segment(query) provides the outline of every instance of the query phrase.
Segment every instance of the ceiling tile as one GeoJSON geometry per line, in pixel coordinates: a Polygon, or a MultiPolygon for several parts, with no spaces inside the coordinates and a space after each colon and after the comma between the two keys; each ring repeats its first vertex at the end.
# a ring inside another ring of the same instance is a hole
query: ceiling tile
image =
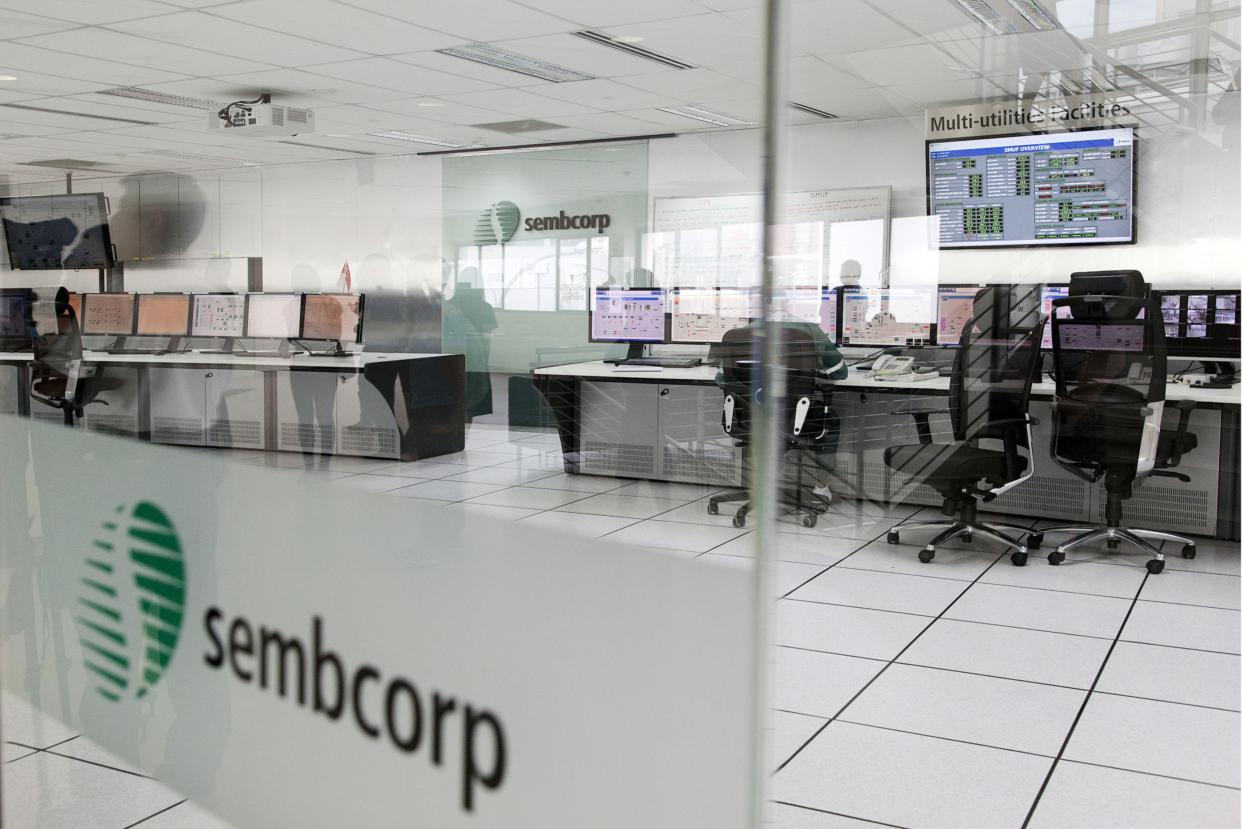
{"type": "Polygon", "coordinates": [[[563,117],[556,119],[559,123],[613,136],[638,135],[664,131],[650,121],[633,117],[629,114],[597,112],[591,114],[563,117]]]}
{"type": "Polygon", "coordinates": [[[29,45],[7,42],[0,50],[0,62],[17,70],[13,72],[21,83],[22,69],[60,77],[75,78],[91,82],[91,88],[105,88],[111,86],[137,85],[182,79],[184,75],[145,67],[141,67],[83,56],[52,52],[29,45]]]}
{"type": "MultiPolygon", "coordinates": [[[[170,123],[193,120],[202,123],[206,117],[206,111],[177,107],[132,107],[129,103],[140,103],[117,97],[93,94],[88,96],[60,97],[25,103],[32,105],[91,115],[108,116],[157,123],[170,123]]],[[[109,124],[99,124],[100,129],[111,128],[109,124]]]]}
{"type": "Polygon", "coordinates": [[[0,7],[0,39],[12,39],[49,33],[73,28],[75,24],[65,21],[60,21],[40,16],[30,15],[6,9],[0,7]]]}
{"type": "MultiPolygon", "coordinates": [[[[595,112],[593,108],[579,104],[557,100],[541,95],[537,95],[521,89],[499,89],[493,90],[455,95],[451,97],[453,103],[490,110],[515,117],[544,119],[595,112]]],[[[424,107],[431,117],[435,116],[436,107],[424,107]]]]}
{"type": "Polygon", "coordinates": [[[959,80],[973,73],[973,69],[963,66],[948,55],[932,46],[925,44],[916,44],[847,54],[825,60],[869,81],[877,86],[890,86],[909,82],[913,78],[918,78],[923,82],[959,80]]]}
{"type": "Polygon", "coordinates": [[[362,53],[320,42],[288,35],[268,29],[247,25],[201,12],[189,11],[113,25],[113,29],[165,42],[203,49],[288,67],[364,57],[362,53]]]}
{"type": "Polygon", "coordinates": [[[689,0],[629,0],[623,4],[612,0],[525,0],[525,4],[544,12],[591,27],[603,27],[615,24],[632,24],[675,17],[686,16],[703,13],[703,6],[689,0]]]}
{"type": "Polygon", "coordinates": [[[754,28],[726,14],[709,13],[698,15],[639,24],[630,24],[610,27],[608,34],[613,36],[642,37],[641,46],[693,65],[715,67],[719,61],[758,60],[762,57],[762,28],[754,28]]]}
{"type": "Polygon", "coordinates": [[[252,98],[259,92],[271,92],[275,101],[289,105],[316,108],[321,106],[372,102],[407,97],[406,93],[323,76],[296,69],[277,69],[260,72],[223,76],[216,79],[202,79],[152,86],[160,90],[227,101],[252,98]]]}
{"type": "Polygon", "coordinates": [[[132,117],[133,113],[116,114],[112,117],[72,114],[73,110],[67,107],[61,108],[59,99],[49,99],[28,106],[39,106],[41,109],[26,109],[27,104],[8,104],[0,105],[0,118],[25,124],[51,126],[74,130],[93,130],[124,126],[131,121],[152,121],[141,113],[137,113],[138,117],[132,117]]]}
{"type": "Polygon", "coordinates": [[[499,69],[475,62],[434,52],[423,52],[389,56],[395,60],[443,72],[482,81],[498,87],[518,87],[538,85],[544,83],[541,79],[511,71],[499,69]]]}
{"type": "Polygon", "coordinates": [[[422,25],[472,41],[491,41],[509,38],[517,38],[571,31],[578,27],[575,23],[528,8],[506,0],[455,0],[435,4],[434,13],[430,14],[426,5],[405,0],[341,0],[347,5],[380,13],[422,25]],[[427,25],[434,20],[434,26],[427,25]]]}
{"type": "Polygon", "coordinates": [[[359,60],[307,66],[302,68],[306,71],[329,78],[339,79],[397,90],[410,94],[425,95],[437,95],[487,90],[493,86],[486,82],[416,66],[386,58],[373,57],[359,60]]]}
{"type": "Polygon", "coordinates": [[[17,77],[16,81],[0,83],[0,88],[7,94],[13,94],[26,98],[87,92],[102,88],[107,88],[112,85],[47,75],[4,64],[3,48],[0,48],[0,73],[17,77]]]}
{"type": "Polygon", "coordinates": [[[14,116],[21,116],[19,111],[0,107],[0,134],[6,135],[27,136],[33,137],[58,134],[73,131],[69,128],[58,127],[41,124],[36,124],[19,119],[14,116]]]}
{"type": "MultiPolygon", "coordinates": [[[[914,36],[911,32],[860,0],[813,0],[809,2],[791,3],[788,8],[788,23],[790,34],[790,48],[797,53],[826,54],[832,55],[874,49],[910,41],[914,36]]],[[[729,17],[739,21],[757,33],[762,32],[764,25],[764,10],[756,9],[728,13],[729,17]]],[[[938,3],[951,13],[947,1],[938,3]]]]}
{"type": "Polygon", "coordinates": [[[548,83],[533,87],[529,91],[561,100],[592,107],[599,110],[614,111],[664,106],[676,102],[676,97],[640,90],[606,79],[559,83],[548,83]]]}
{"type": "Polygon", "coordinates": [[[791,100],[832,113],[843,119],[854,119],[888,117],[921,111],[921,107],[882,88],[850,89],[836,89],[824,88],[816,90],[807,90],[791,95],[791,100]]]}
{"type": "Polygon", "coordinates": [[[961,103],[974,103],[998,97],[1003,91],[985,78],[971,78],[956,80],[887,86],[885,91],[930,108],[961,103]]]}
{"type": "Polygon", "coordinates": [[[173,10],[170,6],[146,0],[109,0],[105,2],[98,0],[56,0],[52,2],[45,0],[3,0],[3,6],[7,9],[68,21],[83,25],[94,25],[166,14],[173,10]]]}
{"type": "Polygon", "coordinates": [[[669,71],[618,78],[618,82],[641,90],[666,94],[686,102],[704,102],[747,95],[762,96],[762,86],[746,83],[707,68],[696,68],[691,70],[669,71]]]}
{"type": "Polygon", "coordinates": [[[496,44],[502,48],[526,56],[549,62],[596,77],[612,77],[649,72],[662,67],[665,72],[679,71],[570,34],[558,34],[540,37],[504,41],[496,44]]]}
{"type": "Polygon", "coordinates": [[[399,19],[324,0],[300,0],[293,6],[286,0],[252,0],[213,9],[212,13],[238,21],[320,41],[339,44],[367,53],[381,55],[443,48],[464,42],[462,38],[437,32],[399,19]]]}
{"type": "Polygon", "coordinates": [[[20,43],[72,55],[80,55],[165,70],[183,75],[221,75],[261,70],[270,67],[261,63],[211,52],[174,45],[96,27],[92,27],[23,39],[20,43]]]}
{"type": "Polygon", "coordinates": [[[910,2],[910,0],[865,0],[869,5],[919,35],[939,34],[951,37],[968,35],[985,31],[983,26],[955,3],[945,2],[910,2]]]}
{"type": "Polygon", "coordinates": [[[852,75],[813,56],[802,56],[791,61],[789,73],[789,97],[794,100],[801,101],[805,98],[815,97],[829,91],[836,90],[872,89],[874,85],[858,76],[852,75]]]}
{"type": "Polygon", "coordinates": [[[458,103],[450,99],[433,99],[422,98],[380,103],[366,108],[358,108],[359,112],[384,113],[399,115],[424,122],[460,125],[466,125],[502,120],[496,111],[458,103]],[[424,102],[443,103],[438,107],[423,107],[418,105],[424,102]]]}

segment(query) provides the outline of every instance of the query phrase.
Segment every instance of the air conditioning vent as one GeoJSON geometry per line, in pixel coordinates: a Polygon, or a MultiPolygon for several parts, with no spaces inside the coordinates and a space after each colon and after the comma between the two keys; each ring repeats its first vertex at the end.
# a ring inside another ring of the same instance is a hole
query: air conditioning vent
{"type": "Polygon", "coordinates": [[[561,129],[565,130],[566,126],[535,119],[522,119],[511,121],[474,124],[474,127],[510,134],[517,134],[561,129]]]}

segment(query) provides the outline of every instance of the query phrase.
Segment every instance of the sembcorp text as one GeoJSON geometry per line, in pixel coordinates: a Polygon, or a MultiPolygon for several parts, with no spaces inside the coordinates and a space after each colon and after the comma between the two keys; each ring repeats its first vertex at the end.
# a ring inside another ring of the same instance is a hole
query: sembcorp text
{"type": "Polygon", "coordinates": [[[322,618],[313,616],[309,648],[299,639],[263,625],[257,628],[239,615],[226,624],[224,611],[212,606],[205,614],[204,626],[212,648],[203,656],[207,665],[216,670],[227,665],[238,680],[274,690],[283,699],[293,693],[299,706],[310,704],[313,711],[335,721],[348,717],[367,738],[378,740],[385,736],[396,750],[412,754],[427,744],[432,766],[441,766],[448,751],[444,744],[460,737],[462,809],[473,811],[477,786],[496,791],[505,778],[506,748],[504,728],[495,714],[434,691],[428,700],[411,681],[401,676],[385,677],[377,667],[365,663],[351,669],[339,655],[325,648],[322,618]]]}

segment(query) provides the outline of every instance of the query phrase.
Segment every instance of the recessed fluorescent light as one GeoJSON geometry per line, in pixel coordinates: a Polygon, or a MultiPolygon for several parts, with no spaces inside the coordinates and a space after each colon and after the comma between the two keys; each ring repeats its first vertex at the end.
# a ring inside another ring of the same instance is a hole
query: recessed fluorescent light
{"type": "Polygon", "coordinates": [[[586,74],[544,61],[518,54],[488,44],[477,43],[469,45],[436,50],[441,54],[460,58],[552,82],[568,82],[594,79],[594,76],[586,74]]]}
{"type": "Polygon", "coordinates": [[[981,22],[993,33],[1000,35],[1016,33],[1016,29],[1011,22],[1004,17],[985,0],[954,0],[961,8],[981,22]]]}
{"type": "Polygon", "coordinates": [[[8,75],[0,75],[0,82],[10,82],[18,80],[16,76],[8,75]]]}
{"type": "Polygon", "coordinates": [[[817,108],[795,102],[789,102],[790,107],[805,113],[826,119],[837,119],[837,115],[817,108]]]}
{"type": "Polygon", "coordinates": [[[631,44],[643,41],[645,38],[641,36],[635,36],[632,35],[628,36],[618,36],[610,38],[614,43],[625,44],[631,44]]]}
{"type": "Polygon", "coordinates": [[[348,134],[330,133],[326,133],[324,137],[335,138],[349,138],[348,134]]]}
{"type": "Polygon", "coordinates": [[[417,103],[417,106],[422,107],[440,107],[444,105],[444,103],[440,101],[424,101],[417,103]]]}
{"type": "Polygon", "coordinates": [[[662,111],[707,123],[719,126],[745,126],[754,125],[755,122],[742,120],[731,116],[714,112],[694,105],[681,105],[683,106],[664,107],[658,108],[662,111]]]}
{"type": "Polygon", "coordinates": [[[574,35],[598,44],[619,50],[631,55],[653,61],[669,67],[681,70],[695,68],[690,64],[670,57],[632,44],[643,39],[639,37],[615,37],[592,30],[574,31],[574,35]]]}
{"type": "Polygon", "coordinates": [[[216,110],[221,105],[215,101],[171,94],[133,87],[122,87],[110,89],[100,90],[98,94],[146,101],[183,107],[207,110],[216,110]]]}
{"type": "Polygon", "coordinates": [[[426,136],[406,132],[398,130],[368,133],[369,136],[409,142],[458,149],[463,148],[464,145],[426,136]]]}
{"type": "Polygon", "coordinates": [[[1037,31],[1048,31],[1060,28],[1056,20],[1034,0],[1008,0],[1009,4],[1037,31]]]}

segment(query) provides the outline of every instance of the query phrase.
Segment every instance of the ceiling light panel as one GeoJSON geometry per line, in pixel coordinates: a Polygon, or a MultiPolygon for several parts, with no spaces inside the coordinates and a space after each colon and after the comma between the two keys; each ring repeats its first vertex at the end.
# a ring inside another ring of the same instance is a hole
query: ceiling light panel
{"type": "Polygon", "coordinates": [[[470,45],[437,50],[441,54],[459,58],[555,83],[592,80],[593,76],[554,64],[508,51],[488,44],[478,43],[470,45]]]}
{"type": "Polygon", "coordinates": [[[669,107],[659,107],[660,111],[696,120],[702,122],[723,127],[749,126],[756,122],[739,119],[729,115],[712,111],[701,107],[690,105],[681,105],[669,107]]]}
{"type": "Polygon", "coordinates": [[[220,107],[220,103],[212,100],[178,95],[135,87],[120,87],[111,89],[100,90],[97,94],[144,101],[149,102],[202,110],[215,110],[220,107]]]}
{"type": "Polygon", "coordinates": [[[1056,20],[1034,0],[1008,0],[1010,6],[1015,9],[1030,26],[1037,31],[1049,31],[1061,28],[1056,20]]]}
{"type": "Polygon", "coordinates": [[[396,130],[366,133],[371,136],[375,137],[407,142],[458,149],[462,148],[466,145],[451,142],[432,137],[396,130]]]}
{"type": "Polygon", "coordinates": [[[956,5],[980,22],[994,34],[1003,35],[1057,30],[1061,28],[1055,17],[1042,7],[1037,0],[952,0],[956,5]]]}

